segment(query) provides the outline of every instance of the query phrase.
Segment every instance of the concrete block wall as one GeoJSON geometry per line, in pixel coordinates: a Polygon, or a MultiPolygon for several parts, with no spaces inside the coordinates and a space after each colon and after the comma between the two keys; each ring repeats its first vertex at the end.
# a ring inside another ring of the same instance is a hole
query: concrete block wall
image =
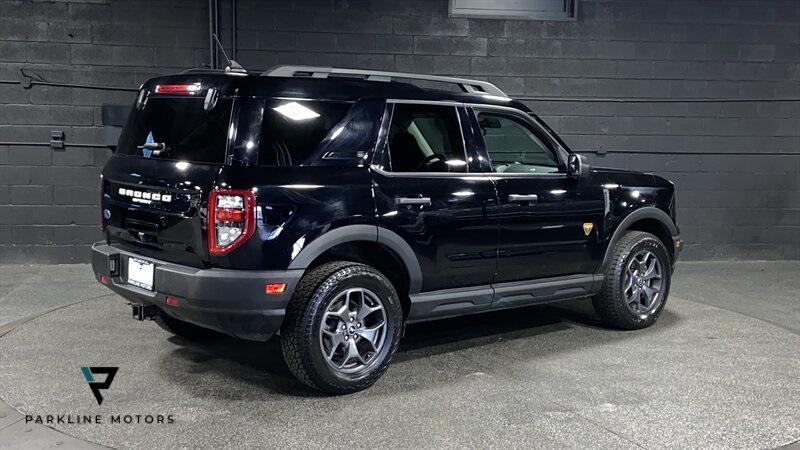
{"type": "MultiPolygon", "coordinates": [[[[457,75],[488,79],[513,95],[526,97],[663,98],[719,97],[736,99],[800,97],[800,3],[794,0],[581,0],[578,21],[561,22],[448,18],[446,0],[313,0],[275,1],[239,0],[238,61],[253,71],[277,64],[315,64],[457,75]]],[[[687,244],[686,259],[767,259],[800,258],[800,102],[690,103],[565,102],[541,99],[527,102],[576,150],[588,153],[594,164],[657,172],[675,181],[679,190],[679,220],[687,244]]],[[[100,105],[104,103],[130,103],[134,96],[130,92],[0,84],[0,142],[48,142],[51,129],[65,131],[67,149],[53,150],[46,146],[0,145],[0,262],[52,262],[87,261],[87,245],[98,238],[97,177],[110,151],[69,144],[102,144],[100,105]]],[[[18,80],[20,68],[51,81],[135,88],[148,77],[180,70],[208,62],[207,1],[142,1],[124,0],[64,1],[0,0],[0,80],[18,80]]],[[[223,41],[227,46],[229,9],[222,0],[223,41]]]]}

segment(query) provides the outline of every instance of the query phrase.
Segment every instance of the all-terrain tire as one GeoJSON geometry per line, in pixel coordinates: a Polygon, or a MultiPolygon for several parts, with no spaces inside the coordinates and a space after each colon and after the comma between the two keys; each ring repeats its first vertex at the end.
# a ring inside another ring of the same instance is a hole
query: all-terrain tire
{"type": "Polygon", "coordinates": [[[368,388],[382,376],[398,346],[403,326],[403,316],[400,300],[393,285],[383,274],[371,267],[353,262],[338,261],[323,264],[309,271],[300,281],[287,308],[280,335],[282,352],[287,365],[296,378],[309,387],[331,394],[348,394],[368,388]],[[383,347],[373,357],[369,358],[370,363],[361,373],[343,374],[331,368],[325,358],[320,342],[320,332],[325,312],[333,300],[342,293],[353,288],[368,289],[379,297],[385,311],[386,327],[383,347]]]}
{"type": "Polygon", "coordinates": [[[620,329],[631,330],[646,328],[656,322],[666,303],[670,287],[672,270],[671,261],[666,248],[660,239],[650,233],[638,231],[628,231],[621,237],[612,250],[611,258],[605,273],[605,279],[600,293],[593,297],[593,305],[597,314],[607,326],[620,329]],[[636,313],[628,307],[623,291],[624,287],[626,269],[632,258],[642,250],[648,250],[658,258],[662,272],[662,280],[660,305],[645,313],[636,313]]]}

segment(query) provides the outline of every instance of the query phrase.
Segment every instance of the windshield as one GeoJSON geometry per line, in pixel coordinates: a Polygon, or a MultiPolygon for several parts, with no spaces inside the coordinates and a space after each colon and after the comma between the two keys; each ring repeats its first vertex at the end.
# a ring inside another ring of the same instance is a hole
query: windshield
{"type": "Polygon", "coordinates": [[[227,131],[230,120],[232,103],[232,99],[220,99],[211,111],[205,111],[202,98],[168,97],[153,97],[148,99],[145,106],[141,111],[134,108],[120,137],[118,153],[156,159],[178,160],[199,163],[221,164],[225,162],[227,135],[227,131]]]}

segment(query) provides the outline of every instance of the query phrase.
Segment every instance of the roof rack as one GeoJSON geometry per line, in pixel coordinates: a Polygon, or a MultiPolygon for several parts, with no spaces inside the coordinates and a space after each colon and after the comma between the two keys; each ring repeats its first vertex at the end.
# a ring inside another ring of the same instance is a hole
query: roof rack
{"type": "Polygon", "coordinates": [[[466,93],[472,93],[485,94],[503,97],[509,97],[496,86],[490,82],[455,77],[441,76],[385,71],[381,71],[315,66],[291,65],[280,65],[262,73],[263,76],[286,77],[298,77],[328,78],[329,76],[358,77],[371,81],[381,81],[388,82],[397,79],[405,79],[440,82],[456,84],[466,93]]]}
{"type": "Polygon", "coordinates": [[[243,68],[237,64],[237,67],[233,67],[229,66],[223,69],[199,68],[191,68],[181,71],[180,74],[189,74],[193,73],[200,74],[215,74],[238,75],[247,75],[247,71],[243,68]]]}

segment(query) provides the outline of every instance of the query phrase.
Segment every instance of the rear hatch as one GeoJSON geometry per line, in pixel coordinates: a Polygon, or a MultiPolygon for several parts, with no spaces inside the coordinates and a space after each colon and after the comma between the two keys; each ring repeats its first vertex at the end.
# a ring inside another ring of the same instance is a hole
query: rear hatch
{"type": "Polygon", "coordinates": [[[226,161],[234,99],[226,93],[231,91],[228,80],[219,76],[200,77],[196,75],[159,78],[148,82],[139,93],[120,138],[118,148],[103,171],[102,202],[103,223],[109,240],[114,245],[145,256],[197,267],[207,266],[209,258],[205,235],[204,203],[226,161]]]}

